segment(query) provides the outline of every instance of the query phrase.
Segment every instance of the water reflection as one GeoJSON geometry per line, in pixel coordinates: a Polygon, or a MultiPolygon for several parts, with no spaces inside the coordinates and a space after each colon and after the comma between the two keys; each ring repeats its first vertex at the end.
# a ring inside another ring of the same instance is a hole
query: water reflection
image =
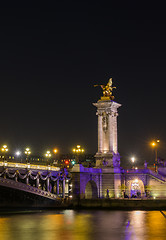
{"type": "Polygon", "coordinates": [[[105,240],[109,239],[118,240],[147,240],[166,239],[166,218],[158,211],[153,211],[149,212],[145,211],[80,211],[66,210],[59,212],[50,212],[34,214],[20,214],[0,217],[0,239],[5,240],[56,240],[54,239],[63,240],[105,240]]]}

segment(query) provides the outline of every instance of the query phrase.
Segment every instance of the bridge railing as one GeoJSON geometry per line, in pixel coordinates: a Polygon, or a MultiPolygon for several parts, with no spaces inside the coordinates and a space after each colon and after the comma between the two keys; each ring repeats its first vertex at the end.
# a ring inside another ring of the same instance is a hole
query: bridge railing
{"type": "Polygon", "coordinates": [[[28,163],[26,164],[20,163],[8,162],[6,161],[2,162],[1,160],[0,165],[1,166],[15,168],[23,168],[32,169],[43,170],[56,171],[60,171],[60,168],[58,167],[48,166],[40,165],[36,165],[28,163]]]}

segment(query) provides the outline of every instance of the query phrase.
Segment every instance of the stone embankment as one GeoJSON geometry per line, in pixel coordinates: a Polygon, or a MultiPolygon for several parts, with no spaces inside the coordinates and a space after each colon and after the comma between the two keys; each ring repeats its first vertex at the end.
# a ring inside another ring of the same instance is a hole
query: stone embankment
{"type": "Polygon", "coordinates": [[[74,200],[70,203],[66,203],[66,207],[75,209],[79,208],[80,209],[99,209],[124,210],[166,210],[166,199],[80,199],[82,200],[79,199],[75,200],[74,200]]]}

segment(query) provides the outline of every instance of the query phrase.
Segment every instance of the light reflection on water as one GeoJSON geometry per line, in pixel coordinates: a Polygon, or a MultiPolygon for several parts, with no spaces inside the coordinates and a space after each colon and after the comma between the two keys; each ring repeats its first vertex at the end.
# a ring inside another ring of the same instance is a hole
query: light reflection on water
{"type": "Polygon", "coordinates": [[[60,212],[56,211],[31,214],[4,215],[0,217],[0,240],[56,240],[54,239],[63,240],[105,240],[109,239],[118,240],[162,240],[166,239],[166,220],[160,211],[101,211],[103,210],[95,211],[83,211],[65,210],[60,212]]]}

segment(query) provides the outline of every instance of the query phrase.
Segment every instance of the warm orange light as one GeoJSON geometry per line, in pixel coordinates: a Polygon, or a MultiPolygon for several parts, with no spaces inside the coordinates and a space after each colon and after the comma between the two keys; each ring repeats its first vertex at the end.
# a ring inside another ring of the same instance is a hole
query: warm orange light
{"type": "Polygon", "coordinates": [[[153,142],[151,144],[153,147],[157,145],[155,144],[157,143],[153,142]]]}
{"type": "Polygon", "coordinates": [[[53,152],[56,153],[59,151],[56,149],[54,149],[53,152]]]}
{"type": "Polygon", "coordinates": [[[160,140],[158,139],[154,141],[150,144],[154,147],[157,146],[158,143],[160,143],[160,140]]]}
{"type": "Polygon", "coordinates": [[[1,151],[6,152],[8,151],[7,145],[3,145],[3,148],[2,146],[1,151]]]}
{"type": "Polygon", "coordinates": [[[80,145],[77,145],[75,149],[74,147],[72,151],[75,153],[79,153],[77,154],[82,153],[85,151],[83,148],[82,149],[80,145]]]}

